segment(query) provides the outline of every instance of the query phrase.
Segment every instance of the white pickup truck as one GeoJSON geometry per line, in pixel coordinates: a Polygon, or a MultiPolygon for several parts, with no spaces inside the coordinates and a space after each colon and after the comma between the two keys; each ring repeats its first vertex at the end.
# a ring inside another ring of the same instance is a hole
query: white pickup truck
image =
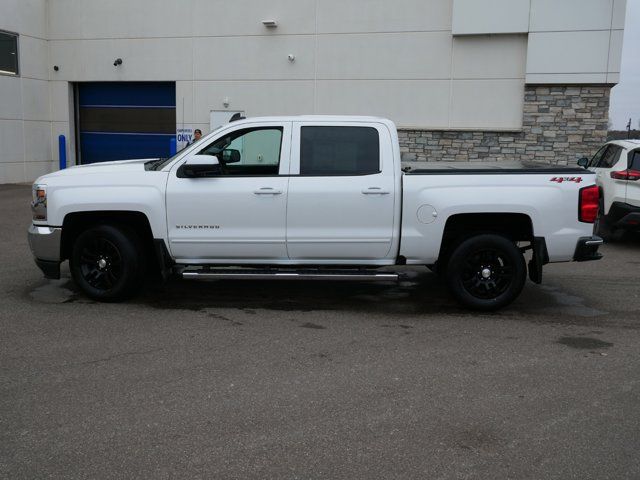
{"type": "Polygon", "coordinates": [[[598,208],[598,191],[593,173],[581,168],[421,168],[402,166],[396,127],[390,120],[368,117],[304,116],[242,119],[223,126],[170,158],[113,162],[74,167],[40,177],[33,186],[33,223],[27,234],[36,262],[47,278],[60,278],[60,263],[69,258],[72,277],[81,290],[94,299],[113,302],[131,296],[150,272],[202,279],[237,278],[387,280],[397,279],[398,271],[384,267],[399,265],[427,265],[443,276],[456,299],[472,309],[491,310],[505,306],[519,295],[527,278],[526,250],[533,250],[528,266],[530,280],[540,283],[546,262],[598,260],[601,239],[592,235],[598,208]]]}

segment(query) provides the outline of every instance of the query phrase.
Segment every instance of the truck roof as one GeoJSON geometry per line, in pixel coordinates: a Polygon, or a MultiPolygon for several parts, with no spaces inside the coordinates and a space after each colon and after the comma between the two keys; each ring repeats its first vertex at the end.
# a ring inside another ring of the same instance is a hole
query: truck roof
{"type": "Polygon", "coordinates": [[[394,124],[391,120],[382,117],[368,116],[344,115],[295,115],[293,116],[274,116],[252,117],[248,117],[244,119],[234,121],[233,123],[267,122],[285,121],[298,122],[376,122],[389,123],[394,124]]]}

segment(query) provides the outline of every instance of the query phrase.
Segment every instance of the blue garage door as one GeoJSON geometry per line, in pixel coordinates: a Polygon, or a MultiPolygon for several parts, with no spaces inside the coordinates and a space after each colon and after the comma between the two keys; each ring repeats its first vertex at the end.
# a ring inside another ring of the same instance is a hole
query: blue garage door
{"type": "Polygon", "coordinates": [[[176,120],[175,105],[175,82],[97,82],[78,84],[78,94],[79,156],[81,164],[127,159],[169,157],[171,149],[171,139],[175,137],[176,120]]]}

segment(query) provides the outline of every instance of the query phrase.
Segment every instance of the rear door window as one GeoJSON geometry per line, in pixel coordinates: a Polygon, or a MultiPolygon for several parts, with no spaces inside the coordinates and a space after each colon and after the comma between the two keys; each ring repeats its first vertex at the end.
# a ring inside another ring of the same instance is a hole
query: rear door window
{"type": "Polygon", "coordinates": [[[338,175],[347,176],[375,174],[380,172],[380,146],[378,130],[372,127],[326,126],[303,126],[301,130],[300,161],[300,175],[311,176],[338,175]]]}

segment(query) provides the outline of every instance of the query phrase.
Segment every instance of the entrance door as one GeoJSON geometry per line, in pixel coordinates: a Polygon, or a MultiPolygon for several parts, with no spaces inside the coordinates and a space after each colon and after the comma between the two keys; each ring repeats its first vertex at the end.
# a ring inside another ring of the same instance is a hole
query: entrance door
{"type": "Polygon", "coordinates": [[[171,253],[182,263],[226,262],[239,264],[264,263],[287,259],[285,230],[291,126],[290,122],[274,123],[244,124],[236,128],[230,127],[219,134],[195,153],[199,155],[212,155],[218,158],[222,171],[214,177],[194,178],[181,178],[178,174],[179,165],[175,165],[169,175],[166,198],[169,240],[171,253]]]}
{"type": "Polygon", "coordinates": [[[78,120],[79,132],[78,153],[79,163],[85,164],[99,162],[128,159],[171,157],[171,140],[175,139],[176,125],[176,109],[175,82],[92,82],[78,84],[78,120]]]}

